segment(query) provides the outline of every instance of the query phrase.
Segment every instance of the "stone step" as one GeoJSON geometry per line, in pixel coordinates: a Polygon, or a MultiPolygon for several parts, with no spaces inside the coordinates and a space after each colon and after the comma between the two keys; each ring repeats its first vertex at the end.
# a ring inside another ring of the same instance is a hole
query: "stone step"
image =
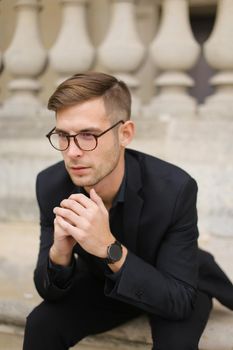
{"type": "MultiPolygon", "coordinates": [[[[143,316],[111,331],[99,335],[87,337],[72,349],[83,350],[151,350],[151,339],[149,331],[149,326],[147,321],[143,316]]],[[[233,350],[233,316],[231,312],[215,304],[215,310],[211,312],[211,316],[200,342],[200,350],[233,350]]],[[[23,341],[23,327],[16,327],[18,326],[0,324],[0,350],[21,350],[23,341]]]]}
{"type": "MultiPolygon", "coordinates": [[[[0,223],[0,306],[0,350],[21,350],[22,346],[23,332],[26,316],[32,309],[41,300],[34,287],[32,277],[36,259],[39,241],[39,230],[36,223],[14,222],[16,223],[0,223]]],[[[93,350],[97,349],[106,350],[116,350],[151,349],[151,338],[148,323],[145,318],[139,318],[125,325],[103,334],[85,339],[76,348],[85,350],[93,350]]],[[[233,313],[216,302],[206,329],[201,340],[201,350],[233,350],[233,313]]],[[[233,279],[232,261],[233,251],[233,238],[224,238],[213,236],[201,235],[200,245],[214,254],[217,260],[228,275],[233,279]]]]}
{"type": "MultiPolygon", "coordinates": [[[[119,339],[113,337],[109,334],[105,333],[107,334],[90,337],[85,339],[73,348],[79,350],[147,350],[151,349],[151,345],[143,343],[136,342],[119,339]]],[[[24,332],[22,327],[18,327],[10,325],[0,325],[0,350],[22,350],[23,340],[23,334],[24,332]]]]}

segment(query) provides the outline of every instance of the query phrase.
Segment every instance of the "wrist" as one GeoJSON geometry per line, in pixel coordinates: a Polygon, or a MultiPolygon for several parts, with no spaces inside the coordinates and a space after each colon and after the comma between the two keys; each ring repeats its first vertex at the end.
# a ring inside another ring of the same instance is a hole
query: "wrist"
{"type": "Polygon", "coordinates": [[[119,271],[125,262],[128,252],[127,248],[123,246],[122,247],[122,256],[120,260],[114,263],[108,264],[109,268],[115,273],[119,271]]]}
{"type": "Polygon", "coordinates": [[[69,266],[71,262],[72,258],[72,252],[66,253],[66,254],[59,252],[55,246],[53,245],[50,249],[49,253],[49,257],[52,262],[53,263],[57,265],[65,266],[69,266]]]}

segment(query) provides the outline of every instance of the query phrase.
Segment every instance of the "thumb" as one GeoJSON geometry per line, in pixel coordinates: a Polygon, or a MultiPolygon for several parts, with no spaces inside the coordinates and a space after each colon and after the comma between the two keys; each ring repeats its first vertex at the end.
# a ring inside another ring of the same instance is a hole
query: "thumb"
{"type": "Polygon", "coordinates": [[[103,209],[106,210],[105,206],[101,198],[96,192],[94,188],[93,187],[90,191],[90,196],[91,200],[93,200],[97,205],[97,206],[103,210],[103,209]]]}

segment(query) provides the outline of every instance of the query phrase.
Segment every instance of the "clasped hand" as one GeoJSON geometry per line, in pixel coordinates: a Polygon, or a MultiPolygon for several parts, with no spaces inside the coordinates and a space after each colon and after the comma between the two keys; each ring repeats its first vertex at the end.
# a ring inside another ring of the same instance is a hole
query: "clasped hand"
{"type": "Polygon", "coordinates": [[[82,194],[72,194],[69,198],[62,201],[60,207],[55,207],[54,212],[56,216],[54,222],[54,246],[63,254],[70,254],[75,244],[78,243],[83,249],[89,253],[102,258],[106,257],[107,246],[114,242],[115,239],[110,230],[109,223],[109,217],[108,212],[102,200],[95,191],[94,189],[91,189],[90,194],[90,198],[82,194]]]}

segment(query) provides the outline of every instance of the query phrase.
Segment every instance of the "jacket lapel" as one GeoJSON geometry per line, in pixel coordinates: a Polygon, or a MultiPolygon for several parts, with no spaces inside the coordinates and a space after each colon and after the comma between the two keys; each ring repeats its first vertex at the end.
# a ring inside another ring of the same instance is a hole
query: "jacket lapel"
{"type": "Polygon", "coordinates": [[[140,197],[139,192],[142,186],[141,175],[141,171],[138,160],[136,158],[126,151],[126,172],[127,176],[126,183],[125,201],[124,218],[124,243],[129,250],[136,253],[137,247],[137,238],[139,223],[141,212],[143,205],[143,199],[140,197]]]}

